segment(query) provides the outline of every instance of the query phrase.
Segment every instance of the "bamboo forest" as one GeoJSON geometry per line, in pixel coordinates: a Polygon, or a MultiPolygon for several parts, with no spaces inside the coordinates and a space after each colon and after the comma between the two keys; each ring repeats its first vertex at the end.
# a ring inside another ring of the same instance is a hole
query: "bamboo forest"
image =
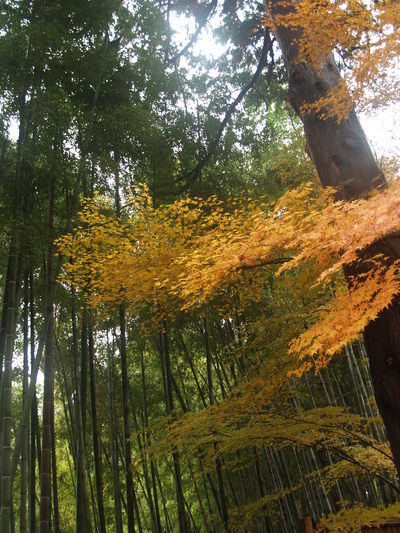
{"type": "Polygon", "coordinates": [[[400,108],[400,1],[388,0],[0,0],[0,364],[0,533],[233,533],[400,532],[400,150],[397,127],[400,108]]]}

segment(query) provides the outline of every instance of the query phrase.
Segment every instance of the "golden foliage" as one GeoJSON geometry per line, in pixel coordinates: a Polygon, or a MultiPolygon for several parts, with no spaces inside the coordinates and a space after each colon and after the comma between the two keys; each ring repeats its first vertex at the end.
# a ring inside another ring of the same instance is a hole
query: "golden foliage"
{"type": "MultiPolygon", "coordinates": [[[[251,443],[257,447],[272,446],[275,451],[293,446],[304,447],[321,447],[321,449],[346,450],[351,442],[355,445],[362,443],[372,444],[373,440],[365,436],[365,420],[358,415],[347,412],[343,407],[328,407],[305,410],[292,408],[288,403],[268,408],[260,403],[251,408],[247,394],[239,398],[235,396],[222,403],[218,408],[214,407],[186,415],[178,421],[170,425],[164,437],[152,449],[158,454],[168,454],[173,447],[193,455],[199,446],[206,449],[214,443],[218,442],[218,454],[222,455],[244,449],[251,443]]],[[[214,450],[211,446],[209,460],[214,461],[214,450]]],[[[368,471],[367,462],[364,467],[364,474],[368,471]]],[[[363,463],[360,456],[360,469],[363,463]]]]}
{"type": "Polygon", "coordinates": [[[344,459],[334,463],[327,468],[324,474],[325,485],[328,489],[333,487],[337,480],[342,479],[347,479],[351,476],[355,476],[359,477],[364,476],[368,473],[370,475],[381,475],[384,471],[389,478],[395,479],[395,469],[388,443],[380,443],[367,447],[358,445],[354,446],[348,446],[346,449],[346,455],[344,459]]]}
{"type": "Polygon", "coordinates": [[[291,292],[291,300],[300,299],[304,304],[297,317],[303,321],[303,331],[292,340],[290,349],[303,363],[295,372],[300,373],[315,364],[319,368],[326,365],[330,358],[363,331],[368,322],[375,319],[400,290],[399,263],[391,261],[379,254],[367,260],[369,267],[346,287],[341,272],[344,265],[355,264],[373,243],[398,232],[400,227],[400,187],[396,182],[387,190],[353,202],[333,202],[333,191],[319,188],[315,183],[308,183],[285,194],[274,206],[253,200],[233,201],[227,209],[217,198],[179,200],[170,205],[153,208],[145,188],[129,200],[130,214],[124,222],[103,214],[108,203],[98,198],[86,204],[80,216],[80,223],[73,234],[65,236],[59,244],[63,253],[71,258],[66,268],[68,279],[83,290],[93,306],[116,304],[124,301],[132,308],[149,307],[156,320],[213,301],[228,314],[232,305],[241,308],[263,297],[267,281],[274,272],[275,285],[291,292]]]}
{"type": "Polygon", "coordinates": [[[351,506],[347,505],[337,513],[333,514],[321,519],[317,531],[324,531],[326,529],[330,532],[336,533],[361,532],[361,527],[369,524],[377,526],[386,522],[387,520],[400,518],[400,504],[396,503],[385,507],[381,507],[373,508],[367,507],[361,504],[351,506]]]}

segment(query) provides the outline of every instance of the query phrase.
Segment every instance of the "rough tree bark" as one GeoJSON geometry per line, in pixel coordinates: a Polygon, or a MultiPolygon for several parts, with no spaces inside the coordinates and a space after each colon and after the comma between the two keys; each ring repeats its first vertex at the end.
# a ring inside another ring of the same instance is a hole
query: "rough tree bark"
{"type": "MultiPolygon", "coordinates": [[[[297,59],[298,55],[296,40],[300,31],[277,25],[274,29],[275,35],[280,46],[288,75],[290,100],[293,107],[302,120],[306,137],[307,150],[315,166],[323,186],[331,186],[337,189],[337,197],[346,200],[359,198],[374,188],[387,185],[385,179],[374,158],[361,126],[353,109],[347,119],[339,123],[333,118],[323,120],[314,112],[303,115],[299,112],[302,102],[312,103],[327,95],[340,81],[340,75],[332,55],[318,68],[297,59]]],[[[398,401],[400,394],[400,295],[394,302],[366,327],[364,334],[377,404],[384,423],[399,477],[400,477],[400,405],[398,401]]],[[[400,258],[400,239],[394,236],[376,242],[365,252],[364,259],[380,253],[393,260],[400,258]]],[[[270,0],[269,7],[272,20],[276,20],[276,15],[289,13],[290,6],[281,0],[270,0]]],[[[349,265],[344,269],[347,277],[365,270],[369,267],[365,264],[359,266],[349,265]]]]}

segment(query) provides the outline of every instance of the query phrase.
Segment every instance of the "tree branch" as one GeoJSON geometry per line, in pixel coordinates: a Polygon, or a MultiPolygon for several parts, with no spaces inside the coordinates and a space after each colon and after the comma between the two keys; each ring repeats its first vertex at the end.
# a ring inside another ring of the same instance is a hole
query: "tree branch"
{"type": "MultiPolygon", "coordinates": [[[[252,78],[242,89],[237,97],[230,105],[221,123],[217,133],[210,145],[207,152],[204,156],[198,163],[195,168],[186,174],[182,175],[175,180],[178,181],[186,180],[193,182],[200,176],[202,170],[210,160],[215,153],[216,149],[226,127],[237,107],[243,99],[246,94],[252,89],[260,75],[265,65],[268,53],[272,52],[273,41],[270,36],[269,30],[265,27],[263,46],[257,68],[252,78]]],[[[272,68],[268,68],[268,73],[271,78],[272,76],[272,68]]]]}
{"type": "Polygon", "coordinates": [[[286,263],[292,261],[293,258],[287,257],[283,257],[281,258],[271,259],[257,262],[249,263],[243,262],[243,264],[240,264],[239,267],[242,270],[248,270],[265,266],[274,265],[278,265],[286,263]]]}
{"type": "Polygon", "coordinates": [[[202,20],[199,24],[194,33],[185,46],[174,56],[168,60],[167,65],[176,64],[180,58],[189,50],[196,41],[207,22],[209,18],[213,13],[217,5],[217,0],[212,0],[208,7],[207,12],[203,15],[202,20]]]}

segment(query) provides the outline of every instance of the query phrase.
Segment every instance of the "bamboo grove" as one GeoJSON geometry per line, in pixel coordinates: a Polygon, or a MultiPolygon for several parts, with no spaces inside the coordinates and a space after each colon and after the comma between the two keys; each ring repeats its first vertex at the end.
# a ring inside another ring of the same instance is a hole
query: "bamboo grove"
{"type": "Polygon", "coordinates": [[[398,161],[386,159],[378,167],[354,111],[395,104],[398,91],[399,3],[328,2],[271,0],[265,4],[231,0],[203,2],[5,0],[0,5],[0,104],[1,270],[0,377],[1,532],[251,532],[292,533],[303,516],[312,515],[321,531],[361,531],[361,527],[400,516],[400,413],[397,399],[400,386],[399,306],[400,278],[398,161]],[[212,30],[218,54],[204,51],[201,39],[212,30]]]}

